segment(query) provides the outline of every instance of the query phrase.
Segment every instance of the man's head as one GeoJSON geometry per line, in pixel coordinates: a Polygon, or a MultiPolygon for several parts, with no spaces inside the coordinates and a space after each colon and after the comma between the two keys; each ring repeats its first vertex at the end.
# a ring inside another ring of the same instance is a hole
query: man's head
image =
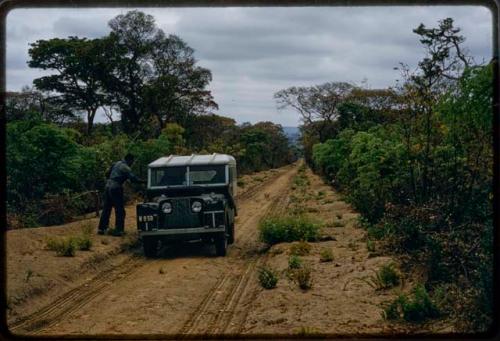
{"type": "Polygon", "coordinates": [[[134,156],[132,154],[128,153],[127,153],[124,159],[126,163],[130,166],[134,163],[134,156]]]}

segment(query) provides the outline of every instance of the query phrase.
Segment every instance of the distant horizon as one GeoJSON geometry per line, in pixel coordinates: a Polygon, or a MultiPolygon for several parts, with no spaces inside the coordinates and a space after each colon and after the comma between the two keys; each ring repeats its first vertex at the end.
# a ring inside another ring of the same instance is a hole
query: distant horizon
{"type": "MultiPolygon", "coordinates": [[[[380,7],[277,7],[255,8],[242,7],[210,8],[98,8],[61,9],[51,8],[15,9],[8,13],[6,24],[6,90],[19,92],[23,86],[32,86],[32,80],[48,73],[27,67],[29,44],[39,39],[64,38],[71,36],[94,38],[103,36],[109,32],[107,22],[116,16],[137,9],[154,16],[158,26],[168,34],[176,34],[195,50],[194,55],[199,65],[212,70],[213,80],[209,87],[220,108],[214,114],[234,118],[237,123],[269,121],[286,126],[297,127],[301,124],[298,113],[290,109],[278,110],[273,96],[275,92],[293,86],[308,86],[337,81],[348,82],[373,88],[386,88],[395,84],[400,72],[393,69],[402,61],[413,68],[423,56],[424,51],[412,29],[423,23],[429,27],[436,27],[439,20],[451,16],[466,38],[465,46],[478,62],[489,61],[492,55],[492,16],[487,8],[479,6],[412,6],[380,7]]],[[[99,112],[95,122],[106,122],[105,116],[99,112]]]]}

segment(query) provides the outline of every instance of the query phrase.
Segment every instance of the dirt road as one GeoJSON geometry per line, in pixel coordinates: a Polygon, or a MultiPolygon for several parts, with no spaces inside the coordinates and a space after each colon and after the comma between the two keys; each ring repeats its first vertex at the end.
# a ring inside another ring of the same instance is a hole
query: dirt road
{"type": "MultiPolygon", "coordinates": [[[[356,226],[357,214],[336,193],[318,177],[306,170],[307,184],[299,191],[294,184],[299,166],[293,165],[247,180],[246,190],[238,198],[239,215],[236,222],[236,241],[229,249],[227,257],[214,257],[212,247],[192,243],[161,250],[159,259],[145,259],[138,247],[113,254],[108,261],[99,263],[98,271],[84,280],[77,280],[60,295],[28,299],[11,314],[10,330],[16,334],[45,335],[97,334],[158,335],[182,335],[259,334],[337,334],[348,335],[388,333],[401,330],[381,318],[382,304],[394,298],[403,287],[380,291],[370,286],[367,280],[383,265],[394,261],[367,249],[366,232],[356,226]],[[258,240],[258,223],[265,215],[282,213],[298,206],[308,215],[322,221],[322,239],[311,244],[311,252],[302,258],[312,270],[313,286],[309,291],[302,291],[286,277],[290,248],[296,243],[280,243],[269,249],[258,240]],[[271,290],[261,289],[257,277],[257,269],[265,264],[280,271],[278,286],[271,290]],[[320,254],[325,249],[333,250],[333,262],[320,262],[320,254]]],[[[68,262],[88,263],[84,255],[82,259],[51,256],[53,261],[68,262]]],[[[19,278],[21,272],[13,261],[8,277],[19,278]]],[[[94,236],[97,241],[108,237],[94,236]]],[[[131,214],[129,224],[136,218],[131,214]]],[[[96,248],[105,247],[96,242],[96,248]]]]}
{"type": "Polygon", "coordinates": [[[26,318],[22,318],[10,326],[12,333],[45,334],[186,334],[224,333],[229,330],[237,332],[245,318],[245,310],[241,309],[252,297],[248,285],[260,258],[258,249],[262,247],[257,239],[257,226],[260,219],[271,210],[276,210],[289,187],[290,180],[296,171],[296,167],[288,167],[268,183],[264,183],[255,190],[249,190],[238,197],[239,213],[236,223],[236,242],[229,249],[227,257],[221,258],[212,257],[210,246],[202,247],[196,244],[186,244],[162,251],[159,259],[150,260],[139,256],[131,256],[110,271],[103,273],[75,288],[45,307],[26,318]]]}

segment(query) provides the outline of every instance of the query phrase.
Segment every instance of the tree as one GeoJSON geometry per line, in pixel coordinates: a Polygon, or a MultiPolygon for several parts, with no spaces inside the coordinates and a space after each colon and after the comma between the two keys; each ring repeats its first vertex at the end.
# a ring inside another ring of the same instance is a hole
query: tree
{"type": "Polygon", "coordinates": [[[7,92],[5,98],[6,117],[9,122],[20,120],[42,120],[49,123],[55,123],[59,125],[70,122],[78,121],[78,117],[73,112],[67,108],[51,101],[51,97],[46,93],[26,86],[22,88],[21,92],[7,92]]]}
{"type": "Polygon", "coordinates": [[[166,36],[160,29],[155,39],[152,57],[154,67],[153,72],[153,78],[145,88],[145,102],[147,111],[157,118],[161,129],[169,122],[176,122],[184,126],[193,115],[204,114],[210,109],[219,109],[214,101],[210,91],[206,89],[212,78],[211,72],[207,69],[197,66],[194,56],[194,50],[187,45],[183,40],[174,35],[166,36]]]}
{"type": "Polygon", "coordinates": [[[139,11],[131,11],[123,15],[119,15],[108,22],[111,29],[110,34],[102,39],[105,52],[106,63],[102,78],[112,104],[120,109],[122,126],[125,132],[130,134],[138,129],[143,116],[143,91],[144,85],[152,73],[152,67],[150,61],[150,57],[153,46],[154,37],[158,32],[154,22],[154,18],[139,11]]]}
{"type": "Polygon", "coordinates": [[[406,147],[410,157],[410,168],[411,178],[416,181],[415,168],[421,169],[421,186],[413,185],[415,198],[417,200],[425,201],[429,199],[432,182],[433,162],[432,157],[435,146],[439,143],[438,124],[437,117],[435,113],[435,105],[443,95],[456,88],[456,83],[474,60],[466,54],[462,46],[465,38],[459,34],[460,28],[453,27],[453,19],[447,18],[440,21],[438,28],[427,28],[422,24],[412,31],[420,36],[420,40],[427,54],[418,64],[418,69],[412,73],[406,65],[401,64],[404,81],[399,91],[405,102],[401,117],[401,124],[405,133],[406,147]],[[423,145],[423,153],[418,153],[418,157],[414,157],[413,144],[423,145]],[[417,188],[422,188],[419,194],[417,188]]]}
{"type": "Polygon", "coordinates": [[[351,92],[355,88],[351,84],[343,82],[331,82],[309,87],[291,87],[287,89],[281,90],[274,94],[279,109],[290,107],[296,110],[301,117],[302,122],[306,125],[314,126],[314,129],[317,133],[321,142],[324,142],[329,136],[326,134],[329,127],[338,119],[338,106],[351,92]]]}
{"type": "Polygon", "coordinates": [[[94,119],[97,111],[105,102],[105,96],[100,79],[102,72],[101,66],[103,65],[101,45],[99,39],[89,40],[85,38],[70,37],[66,39],[55,38],[48,40],[40,40],[30,45],[29,53],[30,58],[28,66],[57,72],[54,74],[35,79],[33,83],[37,89],[52,92],[51,102],[62,107],[78,111],[86,111],[87,133],[91,135],[94,119]]]}
{"type": "Polygon", "coordinates": [[[157,134],[169,123],[175,122],[184,125],[188,116],[206,113],[209,108],[218,108],[210,93],[206,88],[212,79],[211,72],[207,69],[197,66],[193,50],[181,39],[174,35],[166,35],[162,30],[157,28],[153,17],[138,11],[131,11],[126,14],[117,16],[109,22],[111,33],[104,39],[107,53],[107,70],[104,74],[104,81],[115,106],[120,109],[122,122],[125,132],[131,133],[140,129],[143,124],[150,122],[150,118],[154,117],[158,124],[157,134]]]}

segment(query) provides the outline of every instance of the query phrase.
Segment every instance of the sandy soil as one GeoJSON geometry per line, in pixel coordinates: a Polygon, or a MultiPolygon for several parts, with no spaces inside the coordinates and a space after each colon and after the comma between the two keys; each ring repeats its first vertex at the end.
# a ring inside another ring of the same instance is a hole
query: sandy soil
{"type": "Polygon", "coordinates": [[[138,246],[134,246],[136,238],[134,208],[128,207],[126,239],[93,235],[94,246],[92,251],[80,252],[74,258],[56,257],[52,251],[43,250],[46,236],[78,233],[88,224],[96,225],[96,219],[77,222],[60,227],[8,231],[8,266],[9,326],[13,333],[22,335],[115,334],[141,335],[148,334],[192,335],[245,334],[336,334],[383,333],[397,330],[381,318],[381,304],[395,297],[398,288],[383,291],[375,289],[362,280],[372,275],[380,266],[394,260],[367,251],[364,230],[356,227],[357,214],[333,191],[316,176],[307,171],[310,184],[304,193],[297,193],[292,182],[297,173],[298,164],[244,178],[244,185],[238,196],[239,215],[236,222],[236,242],[229,249],[227,257],[214,257],[212,248],[195,243],[181,244],[163,251],[158,259],[145,259],[138,246]],[[313,288],[303,292],[285,274],[291,244],[281,243],[269,249],[258,240],[258,222],[267,215],[284,213],[294,205],[299,195],[299,205],[324,225],[322,231],[326,241],[312,243],[311,253],[303,258],[312,269],[313,288]],[[277,288],[266,291],[259,286],[256,270],[265,263],[281,272],[277,288]],[[334,256],[333,262],[319,262],[319,252],[324,248],[332,248],[334,256]]]}
{"type": "MultiPolygon", "coordinates": [[[[172,290],[164,293],[170,297],[183,296],[195,305],[203,299],[204,289],[211,289],[211,279],[218,280],[224,273],[225,266],[232,267],[232,261],[245,262],[238,259],[240,254],[252,253],[255,248],[246,242],[257,238],[245,238],[256,233],[255,227],[261,214],[263,191],[281,185],[285,190],[281,178],[288,179],[295,166],[289,166],[245,176],[237,198],[239,209],[243,211],[237,219],[236,243],[230,248],[229,257],[222,259],[211,257],[213,250],[206,246],[184,244],[175,249],[165,251],[162,259],[148,260],[142,257],[140,247],[136,246],[135,205],[127,206],[126,238],[92,235],[93,246],[91,251],[78,251],[75,257],[59,257],[52,251],[46,249],[47,238],[80,235],[84,229],[97,227],[98,218],[87,219],[60,226],[13,230],[7,232],[7,272],[8,324],[11,331],[16,334],[36,333],[46,329],[48,334],[90,333],[86,326],[74,330],[55,327],[54,331],[48,327],[68,318],[71,314],[90,302],[99,302],[97,309],[101,317],[101,293],[113,302],[116,298],[113,293],[119,288],[125,294],[117,295],[133,305],[127,307],[136,318],[136,301],[130,299],[130,288],[142,288],[144,283],[152,286],[152,290],[156,291],[155,281],[144,278],[151,271],[163,287],[167,283],[172,290]],[[196,286],[192,284],[193,279],[190,273],[196,274],[196,286]]],[[[112,303],[110,312],[103,313],[107,318],[120,325],[118,329],[112,325],[99,329],[99,320],[92,333],[170,333],[176,330],[162,328],[158,331],[146,325],[139,331],[128,325],[115,311],[121,309],[119,303],[112,303]]],[[[137,301],[155,305],[156,292],[148,299],[138,292],[137,301]]],[[[184,318],[180,312],[171,323],[176,326],[184,318]]],[[[179,306],[183,311],[187,307],[179,306]]]]}
{"type": "Polygon", "coordinates": [[[289,191],[288,209],[293,209],[290,201],[299,200],[297,204],[311,217],[323,225],[322,232],[325,241],[312,243],[310,254],[301,257],[311,270],[312,278],[312,288],[306,291],[300,289],[296,283],[287,277],[288,260],[290,256],[290,248],[294,243],[283,243],[273,246],[267,254],[265,263],[280,273],[278,285],[273,290],[257,289],[258,294],[248,309],[249,313],[242,329],[242,333],[275,334],[325,334],[334,335],[381,334],[394,332],[396,327],[386,322],[382,317],[382,305],[396,297],[399,287],[388,290],[378,290],[367,283],[381,266],[396,261],[388,257],[377,256],[375,252],[370,253],[367,248],[365,231],[357,226],[358,214],[336,193],[308,169],[306,173],[310,183],[304,192],[289,191]],[[325,249],[330,249],[333,253],[333,262],[320,262],[320,252],[325,249]]]}

